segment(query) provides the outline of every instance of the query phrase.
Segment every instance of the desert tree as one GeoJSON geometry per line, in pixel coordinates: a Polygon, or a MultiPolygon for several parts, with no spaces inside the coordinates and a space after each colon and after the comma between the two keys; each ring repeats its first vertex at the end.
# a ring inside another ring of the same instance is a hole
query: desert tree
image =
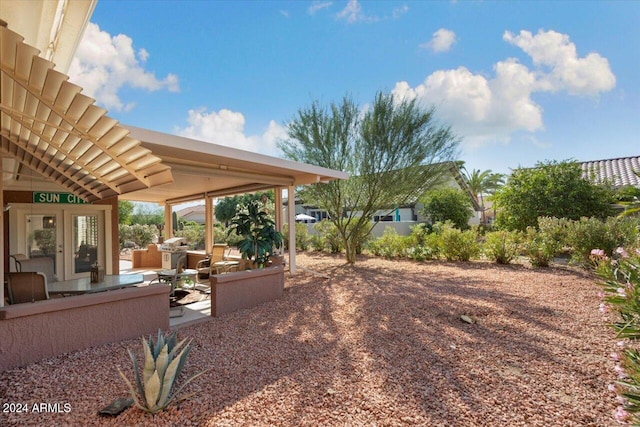
{"type": "Polygon", "coordinates": [[[453,160],[459,142],[449,128],[436,122],[434,108],[423,108],[416,100],[395,99],[392,95],[379,92],[369,106],[361,110],[349,95],[340,102],[324,106],[317,101],[305,108],[301,108],[287,125],[288,139],[278,144],[285,156],[290,159],[346,172],[350,174],[350,179],[314,184],[303,188],[301,196],[304,200],[326,210],[342,238],[348,263],[354,263],[358,243],[369,234],[375,224],[371,219],[376,212],[386,211],[390,212],[414,198],[416,189],[429,187],[428,183],[438,184],[447,172],[447,163],[453,160]]]}

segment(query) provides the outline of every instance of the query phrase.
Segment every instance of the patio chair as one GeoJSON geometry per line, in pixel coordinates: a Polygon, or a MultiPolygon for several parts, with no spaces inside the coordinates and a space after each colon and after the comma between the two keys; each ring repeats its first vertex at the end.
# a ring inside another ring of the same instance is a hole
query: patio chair
{"type": "Polygon", "coordinates": [[[50,257],[44,257],[28,258],[23,254],[14,254],[9,256],[12,263],[9,264],[10,271],[21,272],[40,272],[46,275],[48,284],[57,281],[57,278],[54,271],[54,260],[50,257]]]}
{"type": "Polygon", "coordinates": [[[14,304],[39,301],[49,299],[46,276],[40,272],[9,272],[7,275],[7,284],[10,304],[14,304]]]}
{"type": "Polygon", "coordinates": [[[196,269],[198,272],[196,282],[198,284],[203,284],[209,286],[209,276],[216,273],[214,263],[219,261],[223,261],[227,259],[227,255],[224,254],[228,248],[228,244],[214,244],[212,248],[211,255],[206,259],[199,261],[196,265],[196,269]]]}
{"type": "Polygon", "coordinates": [[[157,277],[151,280],[148,285],[151,285],[163,283],[171,285],[171,291],[170,295],[173,296],[175,292],[178,283],[182,278],[187,277],[193,278],[194,282],[197,275],[197,271],[193,269],[185,269],[186,261],[187,259],[186,254],[181,256],[177,259],[176,268],[169,270],[163,270],[157,273],[157,277]]]}

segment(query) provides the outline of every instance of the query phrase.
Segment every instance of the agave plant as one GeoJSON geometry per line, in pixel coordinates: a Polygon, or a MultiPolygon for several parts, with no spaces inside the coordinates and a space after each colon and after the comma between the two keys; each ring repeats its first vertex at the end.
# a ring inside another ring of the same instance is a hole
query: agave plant
{"type": "Polygon", "coordinates": [[[171,390],[185,363],[191,347],[190,341],[184,346],[186,340],[177,342],[176,331],[167,338],[160,329],[155,344],[151,335],[148,341],[142,336],[144,355],[144,367],[142,373],[140,373],[136,357],[131,350],[127,349],[132,360],[138,389],[137,393],[133,386],[120,369],[117,370],[128,386],[130,394],[136,406],[145,411],[152,413],[156,413],[165,409],[169,404],[186,399],[191,395],[178,396],[185,386],[205,372],[201,372],[193,376],[183,383],[179,389],[172,393],[171,390]]]}

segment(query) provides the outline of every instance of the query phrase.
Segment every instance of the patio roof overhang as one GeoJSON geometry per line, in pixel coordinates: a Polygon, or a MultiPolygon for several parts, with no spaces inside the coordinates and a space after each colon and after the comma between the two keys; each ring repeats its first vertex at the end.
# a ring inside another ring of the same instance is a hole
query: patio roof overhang
{"type": "Polygon", "coordinates": [[[163,163],[171,167],[174,178],[173,182],[131,192],[120,198],[130,200],[152,202],[163,204],[172,204],[204,199],[206,197],[218,197],[279,187],[295,186],[348,178],[348,174],[344,172],[255,153],[216,144],[125,125],[133,137],[140,140],[143,147],[148,149],[161,158],[163,163]]]}
{"type": "Polygon", "coordinates": [[[7,181],[7,175],[16,182],[20,180],[23,167],[27,167],[47,180],[88,201],[93,201],[163,184],[172,183],[173,179],[170,168],[147,148],[141,146],[140,142],[129,136],[129,131],[107,115],[105,110],[94,105],[95,100],[80,93],[82,89],[68,81],[68,75],[55,70],[53,63],[39,56],[39,50],[25,43],[23,37],[7,28],[4,22],[0,22],[0,157],[13,160],[12,170],[4,169],[3,179],[7,181]]]}

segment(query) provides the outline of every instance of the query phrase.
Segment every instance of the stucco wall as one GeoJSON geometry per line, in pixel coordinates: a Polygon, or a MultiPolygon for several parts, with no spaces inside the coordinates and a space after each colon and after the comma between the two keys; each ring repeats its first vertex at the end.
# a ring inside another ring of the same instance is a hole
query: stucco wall
{"type": "Polygon", "coordinates": [[[262,269],[250,270],[233,273],[214,275],[210,276],[211,290],[211,315],[216,317],[239,310],[253,307],[261,303],[279,298],[283,295],[284,283],[284,269],[282,265],[262,269]]]}
{"type": "Polygon", "coordinates": [[[61,354],[93,346],[130,339],[169,328],[169,285],[158,285],[123,289],[7,306],[0,309],[0,372],[61,354]]]}

